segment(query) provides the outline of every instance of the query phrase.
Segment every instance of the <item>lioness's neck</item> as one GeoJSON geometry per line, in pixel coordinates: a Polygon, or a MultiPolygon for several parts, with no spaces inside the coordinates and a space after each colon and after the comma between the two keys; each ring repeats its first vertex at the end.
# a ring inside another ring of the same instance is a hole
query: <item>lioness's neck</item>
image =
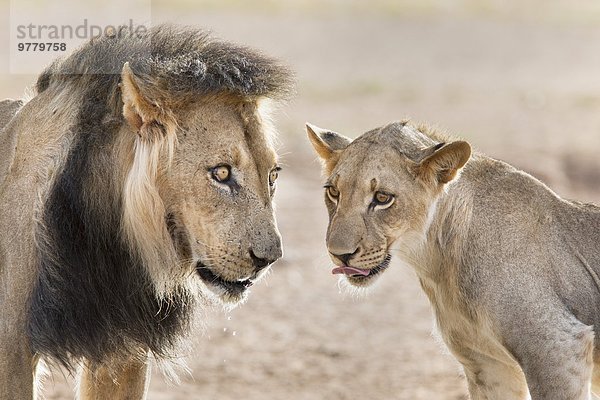
{"type": "Polygon", "coordinates": [[[503,162],[475,154],[465,167],[457,181],[449,185],[437,200],[431,223],[418,245],[411,244],[411,250],[402,252],[401,257],[414,267],[420,278],[444,284],[451,281],[460,269],[478,268],[466,258],[488,257],[504,257],[502,251],[508,251],[531,239],[530,234],[544,232],[548,235],[562,232],[557,240],[579,250],[583,255],[587,248],[596,248],[593,244],[582,246],[583,242],[596,241],[600,227],[600,207],[564,200],[537,179],[503,162]],[[561,225],[559,230],[550,228],[561,225]]]}
{"type": "Polygon", "coordinates": [[[415,240],[411,245],[411,250],[402,252],[401,257],[414,268],[421,279],[434,282],[451,283],[459,270],[464,264],[467,252],[465,247],[469,244],[472,224],[477,224],[489,217],[482,209],[476,206],[476,199],[494,190],[495,182],[508,174],[519,172],[508,164],[476,154],[464,168],[459,178],[454,182],[449,184],[433,204],[429,218],[431,222],[427,225],[420,242],[415,240]]]}

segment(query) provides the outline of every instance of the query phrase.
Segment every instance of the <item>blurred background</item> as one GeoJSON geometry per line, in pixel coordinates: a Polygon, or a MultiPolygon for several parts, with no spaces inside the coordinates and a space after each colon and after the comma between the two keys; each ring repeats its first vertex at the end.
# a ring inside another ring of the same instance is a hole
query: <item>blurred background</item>
{"type": "MultiPolygon", "coordinates": [[[[512,163],[539,178],[563,196],[586,201],[600,201],[600,3],[596,1],[482,1],[302,0],[274,1],[213,0],[209,1],[178,0],[141,2],[144,25],[168,22],[205,27],[220,37],[256,47],[287,62],[297,73],[298,95],[279,109],[276,116],[284,168],[276,198],[278,218],[285,245],[285,258],[276,264],[268,278],[254,287],[247,303],[232,311],[214,310],[209,313],[205,331],[197,333],[197,348],[187,356],[191,374],[181,374],[182,385],[170,385],[155,371],[148,398],[154,399],[465,399],[466,385],[460,369],[434,333],[431,310],[411,268],[395,262],[372,291],[360,297],[345,292],[331,273],[324,242],[327,219],[322,199],[320,167],[307,142],[303,128],[306,121],[354,137],[377,126],[407,117],[416,122],[426,122],[470,142],[477,150],[512,163]]],[[[0,76],[0,98],[19,98],[35,79],[34,75],[8,73],[10,4],[1,3],[4,20],[0,50],[5,65],[0,76]]],[[[51,3],[53,12],[77,17],[108,13],[116,24],[129,19],[137,4],[112,1],[89,1],[76,12],[63,0],[51,3]]],[[[49,378],[46,393],[48,399],[73,398],[73,391],[59,371],[49,378]]],[[[46,2],[32,1],[33,6],[48,7],[46,2]]]]}

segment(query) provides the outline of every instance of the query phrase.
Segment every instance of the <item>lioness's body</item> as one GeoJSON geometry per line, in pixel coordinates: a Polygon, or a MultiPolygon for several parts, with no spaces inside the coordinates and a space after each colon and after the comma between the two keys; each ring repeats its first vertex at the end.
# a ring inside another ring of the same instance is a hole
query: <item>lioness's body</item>
{"type": "MultiPolygon", "coordinates": [[[[521,365],[529,374],[529,387],[537,399],[585,399],[588,394],[586,388],[590,379],[593,338],[600,334],[600,254],[597,247],[600,242],[600,208],[590,205],[577,204],[562,199],[534,178],[504,163],[481,156],[474,156],[464,168],[459,180],[441,198],[424,247],[413,254],[401,250],[402,258],[415,268],[423,288],[433,305],[440,333],[452,351],[465,367],[473,398],[522,399],[527,397],[525,382],[516,359],[523,360],[521,365]],[[448,235],[448,228],[455,230],[451,246],[441,244],[435,239],[448,235]]],[[[600,342],[596,341],[595,346],[599,351],[600,342]]]]}
{"type": "Polygon", "coordinates": [[[352,142],[328,131],[316,133],[309,129],[309,136],[324,161],[328,182],[336,191],[327,200],[330,216],[327,243],[332,258],[353,285],[366,286],[375,278],[362,266],[364,254],[381,253],[379,270],[386,267],[386,253],[393,252],[414,268],[434,309],[438,328],[444,341],[463,366],[472,399],[525,400],[530,393],[534,400],[564,399],[589,399],[592,376],[594,347],[599,361],[600,342],[593,337],[600,335],[600,207],[563,200],[535,178],[504,163],[478,154],[469,157],[471,148],[464,142],[440,144],[441,138],[425,131],[420,132],[404,123],[396,123],[369,132],[352,142]],[[386,208],[365,210],[369,198],[383,190],[395,197],[386,208]],[[354,275],[357,270],[367,276],[354,275]]]}
{"type": "Polygon", "coordinates": [[[194,312],[212,299],[235,304],[244,299],[248,289],[281,254],[281,244],[271,205],[277,176],[276,155],[271,144],[272,127],[264,118],[263,101],[280,96],[289,84],[286,69],[267,57],[242,47],[214,40],[199,30],[160,26],[140,35],[122,34],[94,39],[65,59],[54,62],[39,78],[33,98],[28,103],[0,102],[0,328],[0,399],[37,399],[35,374],[40,357],[79,372],[78,393],[80,399],[144,399],[148,386],[149,354],[159,359],[175,357],[178,344],[194,332],[194,312]]]}

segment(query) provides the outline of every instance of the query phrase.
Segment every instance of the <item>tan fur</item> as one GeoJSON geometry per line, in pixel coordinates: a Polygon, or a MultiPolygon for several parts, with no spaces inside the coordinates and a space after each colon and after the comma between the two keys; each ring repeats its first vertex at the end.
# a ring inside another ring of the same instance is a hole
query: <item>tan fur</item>
{"type": "MultiPolygon", "coordinates": [[[[534,178],[504,163],[471,152],[470,146],[464,141],[452,141],[423,127],[416,129],[402,121],[369,132],[340,146],[341,136],[331,137],[308,126],[308,135],[318,155],[336,158],[323,160],[327,183],[339,192],[337,200],[325,196],[330,218],[327,236],[328,249],[334,264],[372,270],[384,264],[391,253],[416,270],[422,287],[432,305],[441,337],[463,367],[472,399],[522,400],[577,399],[590,399],[593,357],[598,347],[594,342],[600,286],[597,277],[600,266],[599,240],[600,208],[563,200],[534,178]],[[393,194],[396,200],[387,208],[369,208],[375,193],[380,190],[393,194]]],[[[372,276],[346,276],[348,283],[360,287],[369,286],[383,271],[372,276]]]]}
{"type": "Polygon", "coordinates": [[[123,365],[119,364],[115,365],[104,366],[96,370],[91,370],[86,366],[82,366],[78,382],[78,400],[131,399],[146,395],[149,386],[151,369],[150,365],[147,361],[142,362],[136,360],[128,362],[123,365]]]}
{"type": "MultiPolygon", "coordinates": [[[[130,154],[132,159],[126,179],[123,194],[123,228],[130,241],[133,251],[137,251],[148,267],[154,282],[158,283],[157,289],[161,294],[168,293],[176,282],[173,278],[177,270],[177,256],[164,223],[165,207],[158,191],[157,182],[160,173],[166,173],[170,167],[177,140],[177,123],[172,111],[156,99],[148,98],[149,94],[140,92],[140,85],[126,62],[122,72],[121,90],[123,101],[123,114],[130,127],[136,134],[130,154]]],[[[131,132],[124,132],[128,136],[131,132]]]]}

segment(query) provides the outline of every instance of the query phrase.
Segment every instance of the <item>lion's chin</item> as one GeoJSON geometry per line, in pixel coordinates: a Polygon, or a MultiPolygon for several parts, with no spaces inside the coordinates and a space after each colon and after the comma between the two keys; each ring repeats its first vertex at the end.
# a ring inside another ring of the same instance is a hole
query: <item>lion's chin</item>
{"type": "Polygon", "coordinates": [[[345,275],[347,282],[351,285],[355,287],[361,288],[365,288],[373,284],[378,278],[385,269],[389,266],[391,259],[391,255],[387,254],[384,260],[380,264],[373,268],[369,271],[368,275],[352,274],[354,275],[345,275]]]}
{"type": "Polygon", "coordinates": [[[229,305],[234,305],[244,301],[246,299],[248,289],[252,286],[254,282],[252,279],[248,279],[233,281],[226,280],[216,273],[209,267],[199,261],[196,266],[197,274],[209,290],[222,302],[229,305]]]}

